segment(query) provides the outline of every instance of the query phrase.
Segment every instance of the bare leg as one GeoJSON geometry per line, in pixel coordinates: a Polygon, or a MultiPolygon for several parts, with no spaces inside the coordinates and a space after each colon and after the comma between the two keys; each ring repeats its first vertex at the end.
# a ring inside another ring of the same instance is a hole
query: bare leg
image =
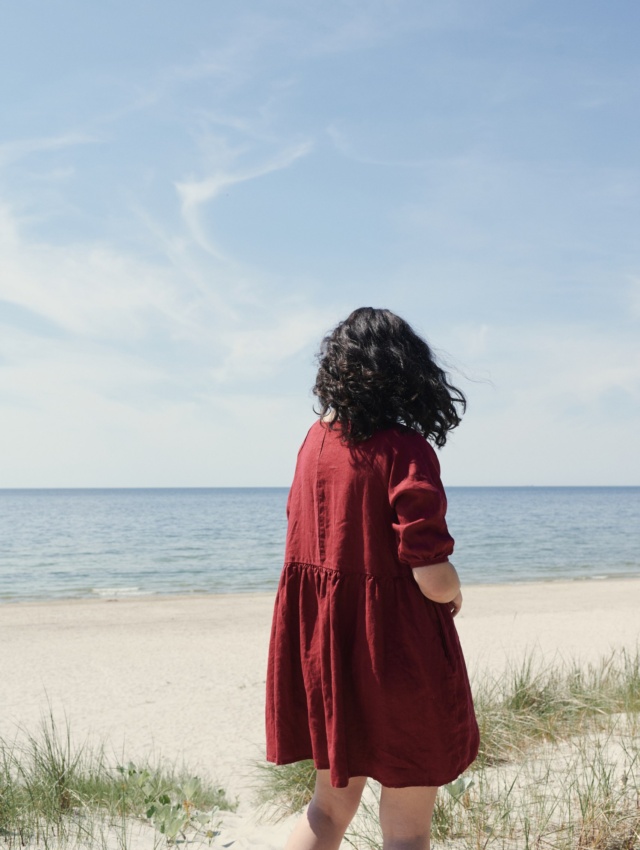
{"type": "Polygon", "coordinates": [[[314,795],[306,811],[298,821],[286,845],[285,850],[338,850],[345,832],[357,810],[367,777],[355,777],[350,779],[347,788],[335,788],[330,785],[329,770],[318,770],[314,795]]]}
{"type": "Polygon", "coordinates": [[[383,850],[430,850],[430,827],[438,787],[421,787],[393,788],[382,787],[381,791],[380,806],[380,823],[383,835],[383,850]]]}

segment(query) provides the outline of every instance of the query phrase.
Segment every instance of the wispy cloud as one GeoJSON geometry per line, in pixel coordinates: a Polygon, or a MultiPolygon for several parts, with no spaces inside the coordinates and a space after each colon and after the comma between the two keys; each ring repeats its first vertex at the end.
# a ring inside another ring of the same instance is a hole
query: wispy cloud
{"type": "Polygon", "coordinates": [[[419,159],[402,159],[378,157],[369,154],[358,148],[346,130],[334,123],[326,127],[326,133],[334,147],[341,155],[361,164],[389,167],[408,168],[424,168],[433,163],[433,161],[425,158],[419,159]]]}
{"type": "Polygon", "coordinates": [[[317,21],[315,27],[310,27],[310,37],[302,49],[317,55],[349,52],[370,49],[405,33],[425,29],[438,29],[455,25],[465,21],[468,17],[462,8],[463,4],[455,2],[432,2],[425,6],[400,1],[391,3],[386,0],[374,0],[365,6],[350,2],[338,3],[339,9],[334,8],[333,13],[317,21]]]}
{"type": "Polygon", "coordinates": [[[640,450],[640,433],[637,427],[640,410],[640,356],[634,332],[595,324],[591,326],[563,323],[523,323],[518,325],[460,326],[452,331],[446,342],[462,366],[457,375],[468,397],[469,407],[461,428],[455,432],[443,458],[450,484],[492,485],[637,484],[635,458],[640,450]],[[483,345],[478,349],[477,342],[480,336],[483,345]]]}
{"type": "Polygon", "coordinates": [[[180,301],[175,284],[167,270],[143,262],[101,243],[54,244],[27,238],[22,232],[19,221],[6,205],[0,208],[0,298],[28,309],[47,318],[68,331],[81,336],[103,338],[135,338],[143,336],[154,314],[174,326],[188,321],[184,305],[180,301]]]}
{"type": "Polygon", "coordinates": [[[272,374],[275,366],[309,345],[310,341],[319,340],[321,336],[335,319],[335,311],[328,308],[311,311],[302,308],[291,312],[285,308],[279,315],[273,315],[270,326],[259,329],[240,329],[220,334],[227,351],[220,365],[211,371],[212,376],[217,382],[226,383],[250,377],[264,378],[272,374]]]}
{"type": "Polygon", "coordinates": [[[88,340],[108,346],[135,346],[132,350],[153,364],[157,339],[194,346],[193,356],[201,352],[201,375],[208,371],[216,380],[249,379],[274,373],[280,363],[308,342],[309,333],[320,332],[325,313],[310,309],[302,295],[273,309],[259,274],[246,269],[216,265],[207,272],[206,264],[194,259],[188,247],[174,250],[172,265],[164,266],[100,243],[55,245],[25,237],[16,218],[7,207],[0,209],[0,299],[45,318],[80,341],[88,340]],[[197,285],[207,276],[207,286],[197,285]]]}
{"type": "MultiPolygon", "coordinates": [[[[273,81],[258,76],[257,69],[261,52],[278,43],[282,35],[282,25],[269,17],[257,15],[242,20],[241,25],[232,25],[224,34],[217,45],[200,50],[196,56],[186,61],[171,62],[151,76],[133,81],[127,80],[126,92],[130,93],[120,107],[95,117],[94,121],[97,126],[115,123],[134,113],[147,111],[156,106],[174,102],[177,108],[181,106],[180,99],[184,92],[193,89],[210,80],[215,80],[215,88],[208,91],[207,99],[199,99],[196,111],[204,112],[213,107],[220,107],[230,98],[242,91],[247,82],[263,96],[264,88],[268,89],[274,85],[273,81]]],[[[187,106],[187,111],[194,108],[187,106]]]]}
{"type": "Polygon", "coordinates": [[[4,167],[9,164],[22,159],[34,153],[55,150],[100,142],[100,138],[94,135],[82,132],[72,132],[66,134],[50,137],[15,140],[0,144],[0,167],[4,167]]]}
{"type": "Polygon", "coordinates": [[[175,187],[180,198],[182,215],[192,237],[201,248],[217,258],[224,259],[224,255],[213,239],[205,230],[199,214],[201,207],[218,196],[227,188],[235,184],[248,181],[288,167],[296,161],[309,153],[312,148],[311,142],[305,141],[280,152],[265,162],[237,170],[219,170],[200,180],[193,180],[175,183],[175,187]]]}
{"type": "Polygon", "coordinates": [[[256,429],[256,406],[264,439],[281,439],[283,419],[297,436],[310,414],[295,403],[300,425],[288,399],[291,389],[278,390],[278,375],[290,358],[318,337],[333,319],[327,307],[315,310],[303,294],[273,303],[259,275],[202,261],[187,245],[174,251],[172,264],[166,267],[112,245],[90,243],[52,244],[24,233],[16,216],[5,205],[0,220],[0,402],[3,439],[14,448],[0,463],[1,486],[167,486],[179,484],[287,484],[289,458],[285,444],[279,445],[260,466],[258,442],[250,440],[243,450],[243,459],[255,455],[252,468],[237,469],[233,457],[239,445],[256,429]],[[3,304],[14,305],[14,314],[2,309],[3,304]],[[207,277],[207,287],[193,284],[207,277]]]}
{"type": "Polygon", "coordinates": [[[481,4],[468,0],[433,0],[427,4],[410,2],[406,0],[373,0],[365,5],[346,0],[333,4],[323,4],[322,9],[325,14],[309,20],[309,35],[301,49],[314,55],[354,52],[371,49],[407,35],[414,35],[419,32],[436,34],[446,31],[477,30],[485,26],[494,28],[504,26],[503,21],[505,14],[511,17],[521,8],[528,6],[528,0],[490,0],[481,4]]]}
{"type": "MultiPolygon", "coordinates": [[[[635,340],[635,333],[598,324],[542,323],[531,322],[513,326],[499,325],[478,327],[476,338],[464,331],[469,337],[466,356],[473,357],[491,371],[493,381],[503,394],[506,389],[511,399],[522,399],[539,410],[571,413],[572,409],[590,407],[594,409],[607,405],[607,394],[612,390],[620,391],[631,401],[640,399],[640,352],[635,340]],[[478,335],[482,338],[482,349],[477,348],[478,335]]],[[[457,351],[462,351],[462,333],[458,333],[457,351]]]]}

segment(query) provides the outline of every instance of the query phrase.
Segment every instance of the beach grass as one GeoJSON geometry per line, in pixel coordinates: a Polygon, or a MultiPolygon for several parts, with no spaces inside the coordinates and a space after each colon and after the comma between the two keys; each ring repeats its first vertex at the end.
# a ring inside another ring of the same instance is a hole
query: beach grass
{"type": "Polygon", "coordinates": [[[312,760],[306,760],[278,766],[264,762],[255,762],[255,801],[260,808],[268,814],[268,819],[276,822],[300,811],[310,802],[314,788],[316,771],[312,760]]]}
{"type": "MultiPolygon", "coordinates": [[[[539,747],[529,760],[489,767],[482,766],[471,775],[472,783],[462,795],[454,796],[443,789],[438,794],[432,824],[432,846],[449,850],[480,850],[485,847],[500,850],[528,850],[548,848],[555,850],[636,850],[640,845],[640,780],[638,743],[614,733],[588,735],[573,741],[539,747]]],[[[380,850],[382,844],[377,815],[379,788],[371,787],[368,791],[347,836],[347,843],[359,850],[380,850]]]]}
{"type": "MultiPolygon", "coordinates": [[[[433,843],[454,850],[553,848],[557,850],[638,850],[640,846],[640,649],[613,651],[596,664],[567,661],[545,665],[530,651],[521,663],[507,668],[503,675],[479,674],[472,686],[481,736],[479,757],[461,779],[439,791],[432,824],[433,843]]],[[[277,818],[303,808],[313,793],[314,773],[312,763],[284,766],[262,765],[259,800],[267,817],[277,818]]],[[[369,783],[359,811],[345,839],[352,847],[379,850],[382,846],[377,817],[379,786],[369,783]]]]}
{"type": "Polygon", "coordinates": [[[512,760],[540,741],[558,741],[597,728],[607,728],[612,718],[619,714],[634,715],[640,711],[640,646],[631,651],[623,649],[613,651],[596,663],[581,664],[571,659],[552,666],[542,666],[534,652],[529,652],[519,665],[512,665],[500,676],[483,675],[474,687],[474,701],[480,729],[481,745],[475,768],[512,760]]]}
{"type": "Polygon", "coordinates": [[[21,730],[12,742],[0,738],[0,848],[56,848],[69,846],[86,848],[129,847],[132,822],[147,827],[150,837],[147,846],[158,847],[173,843],[180,837],[200,832],[205,837],[213,837],[216,811],[235,810],[237,803],[228,799],[224,789],[203,781],[185,770],[141,764],[113,762],[106,757],[104,748],[74,743],[68,721],[60,728],[50,708],[36,732],[21,730]]]}

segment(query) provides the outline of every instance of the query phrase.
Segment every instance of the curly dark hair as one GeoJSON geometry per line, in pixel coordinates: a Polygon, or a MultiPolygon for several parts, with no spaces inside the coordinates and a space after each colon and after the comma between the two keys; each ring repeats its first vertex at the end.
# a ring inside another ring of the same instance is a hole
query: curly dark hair
{"type": "Polygon", "coordinates": [[[334,418],[327,423],[331,429],[340,422],[343,442],[354,444],[369,438],[376,432],[400,423],[417,431],[440,447],[445,445],[449,431],[457,427],[466,408],[465,395],[449,382],[447,374],[439,367],[427,342],[414,332],[407,322],[389,310],[363,307],[354,311],[323,338],[318,356],[319,367],[313,391],[320,403],[320,409],[314,412],[323,417],[332,409],[334,418]]]}

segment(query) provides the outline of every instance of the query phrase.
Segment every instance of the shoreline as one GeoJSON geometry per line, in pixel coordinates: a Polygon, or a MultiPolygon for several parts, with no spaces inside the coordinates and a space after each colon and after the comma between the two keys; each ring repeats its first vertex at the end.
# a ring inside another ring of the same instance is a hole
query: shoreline
{"type": "MultiPolygon", "coordinates": [[[[28,598],[23,597],[9,598],[0,598],[0,611],[5,607],[30,605],[34,606],[88,604],[143,601],[156,602],[170,600],[199,600],[232,597],[241,599],[255,597],[260,598],[275,597],[276,587],[271,590],[254,590],[239,592],[235,591],[183,593],[177,592],[153,592],[127,593],[107,595],[28,598]]],[[[602,583],[640,582],[640,567],[637,573],[550,578],[516,580],[505,582],[482,582],[462,581],[462,589],[490,588],[495,589],[513,587],[517,588],[561,585],[578,586],[583,584],[602,583]]]]}

